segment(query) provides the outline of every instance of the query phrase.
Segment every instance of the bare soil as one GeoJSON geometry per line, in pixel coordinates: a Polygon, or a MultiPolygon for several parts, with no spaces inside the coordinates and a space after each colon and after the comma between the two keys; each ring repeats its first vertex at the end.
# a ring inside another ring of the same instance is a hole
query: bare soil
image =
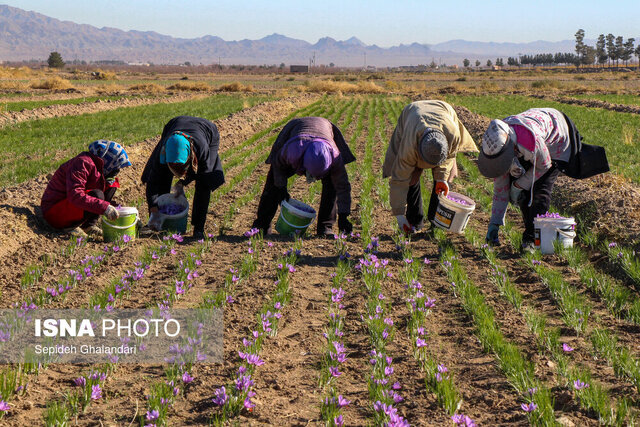
{"type": "MultiPolygon", "coordinates": [[[[278,336],[265,341],[261,356],[266,363],[257,369],[255,408],[236,419],[239,425],[322,425],[319,410],[322,392],[317,382],[325,343],[322,334],[327,323],[327,303],[330,293],[330,275],[336,263],[333,241],[312,237],[304,242],[303,255],[292,278],[292,301],[285,307],[278,336]]],[[[428,325],[428,349],[435,358],[449,368],[463,397],[462,411],[482,425],[528,425],[527,419],[520,407],[521,399],[501,372],[495,356],[485,350],[477,338],[475,328],[437,262],[439,247],[422,233],[412,241],[415,256],[435,261],[424,268],[421,280],[429,296],[437,300],[428,325]]],[[[289,241],[271,235],[272,248],[266,246],[256,272],[239,287],[234,302],[225,308],[224,361],[221,365],[195,365],[194,380],[170,410],[170,422],[175,425],[206,425],[214,408],[211,400],[214,389],[230,383],[239,362],[237,352],[257,321],[255,315],[274,288],[275,273],[274,260],[291,245],[289,241]]],[[[19,279],[25,267],[47,253],[57,253],[68,238],[43,226],[36,209],[48,178],[41,176],[24,184],[0,190],[0,255],[5,261],[0,269],[3,308],[37,291],[20,289],[19,279]]],[[[385,282],[384,294],[392,301],[392,318],[398,331],[388,350],[394,361],[395,377],[402,385],[400,393],[404,398],[397,410],[413,425],[448,425],[451,420],[425,386],[424,377],[412,353],[405,327],[408,319],[404,286],[398,276],[403,261],[390,236],[393,217],[383,209],[374,209],[375,232],[380,236],[380,256],[390,259],[391,278],[385,282]]],[[[469,277],[481,289],[505,336],[534,364],[536,376],[550,386],[556,402],[556,415],[570,425],[598,425],[596,416],[577,407],[569,390],[558,382],[552,360],[536,349],[520,314],[504,301],[490,280],[490,268],[477,251],[459,236],[451,236],[469,277]]],[[[344,340],[348,357],[337,387],[352,403],[343,410],[348,425],[370,425],[372,410],[367,388],[370,344],[364,321],[366,291],[354,270],[346,287],[344,340]]],[[[77,419],[78,425],[128,425],[145,411],[149,385],[163,378],[162,366],[122,365],[105,383],[104,398],[93,403],[88,411],[77,419]]],[[[242,234],[253,221],[258,201],[256,197],[235,214],[231,229],[202,257],[201,276],[190,291],[175,303],[178,307],[194,307],[205,292],[219,288],[229,267],[238,263],[247,247],[242,234]]],[[[1,422],[10,426],[40,425],[46,402],[62,398],[61,393],[73,387],[72,380],[90,367],[53,364],[37,377],[31,378],[27,393],[12,400],[12,409],[1,422]]],[[[236,145],[319,97],[309,95],[265,103],[216,121],[221,134],[221,151],[236,145]]],[[[524,293],[528,304],[547,314],[551,326],[562,326],[560,312],[548,289],[508,247],[502,247],[499,253],[517,287],[524,293]]],[[[113,256],[97,275],[69,293],[64,301],[53,304],[57,307],[79,307],[86,304],[88,296],[128,269],[139,253],[154,241],[139,238],[130,247],[113,256]]],[[[140,308],[156,300],[173,277],[176,260],[188,255],[193,243],[189,239],[177,246],[178,254],[155,262],[123,306],[140,308]]],[[[634,395],[629,384],[616,378],[611,367],[591,354],[589,341],[562,327],[562,340],[575,348],[574,360],[591,369],[596,379],[615,396],[634,395]]],[[[633,347],[639,331],[625,322],[612,317],[601,302],[582,287],[577,277],[558,258],[550,257],[544,261],[561,272],[594,302],[594,312],[606,327],[616,332],[623,344],[633,347]]],[[[158,140],[157,136],[129,147],[133,166],[122,171],[123,188],[117,199],[129,202],[142,198],[145,192],[138,180],[146,159],[158,140]]],[[[248,179],[241,181],[233,191],[211,207],[206,231],[217,233],[215,224],[226,211],[228,204],[247,192],[269,168],[262,163],[248,179]]],[[[101,248],[102,242],[91,242],[76,254],[47,269],[45,283],[52,281],[85,255],[101,248]]],[[[490,120],[461,108],[455,109],[477,142],[490,120]]],[[[357,224],[362,181],[358,175],[351,180],[354,203],[353,221],[357,224]]],[[[469,225],[483,233],[488,223],[488,214],[476,210],[469,225]]],[[[367,126],[357,142],[356,158],[363,160],[367,126]]],[[[290,195],[300,199],[308,187],[298,180],[290,195]]],[[[356,256],[363,254],[361,241],[349,241],[349,251],[356,256]]],[[[348,141],[356,129],[356,119],[343,132],[348,141]]],[[[374,159],[382,156],[382,142],[374,149],[374,159]]],[[[561,192],[568,184],[561,180],[555,193],[561,192]]],[[[577,189],[583,199],[596,196],[577,189]]],[[[394,126],[387,126],[383,138],[388,138],[394,126]]],[[[379,174],[379,161],[374,161],[374,173],[379,174]]],[[[226,179],[235,175],[239,168],[231,169],[226,179]]],[[[371,194],[377,204],[382,205],[376,194],[371,194]]],[[[140,213],[146,218],[144,202],[140,213]]]]}

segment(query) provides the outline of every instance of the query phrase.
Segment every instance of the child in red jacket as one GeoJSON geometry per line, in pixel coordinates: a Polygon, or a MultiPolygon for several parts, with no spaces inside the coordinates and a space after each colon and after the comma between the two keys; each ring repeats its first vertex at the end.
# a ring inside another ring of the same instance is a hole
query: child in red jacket
{"type": "Polygon", "coordinates": [[[105,215],[110,219],[117,219],[118,213],[115,207],[110,203],[119,185],[116,176],[120,169],[131,165],[124,147],[114,141],[99,140],[91,143],[88,151],[83,152],[61,165],[56,171],[47,186],[41,200],[41,207],[44,218],[48,224],[57,229],[66,229],[73,228],[72,233],[84,236],[88,233],[95,234],[101,234],[101,229],[96,225],[99,215],[105,215]]]}

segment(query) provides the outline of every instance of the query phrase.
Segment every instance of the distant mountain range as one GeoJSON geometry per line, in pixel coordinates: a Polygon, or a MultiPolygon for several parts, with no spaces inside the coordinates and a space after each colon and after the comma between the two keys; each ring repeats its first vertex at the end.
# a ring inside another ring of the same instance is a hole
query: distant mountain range
{"type": "Polygon", "coordinates": [[[77,59],[89,61],[104,60],[120,60],[133,63],[178,64],[188,61],[194,64],[210,64],[214,63],[255,65],[270,64],[308,64],[315,55],[315,64],[356,67],[367,66],[379,67],[428,64],[434,61],[438,64],[462,64],[464,58],[485,63],[487,59],[538,53],[573,52],[575,42],[571,40],[556,42],[539,41],[528,43],[491,43],[454,40],[433,45],[415,43],[384,48],[373,45],[367,45],[354,36],[342,42],[326,36],[314,44],[278,34],[273,34],[257,40],[226,41],[219,37],[210,35],[193,39],[176,38],[149,31],[124,31],[113,28],[102,28],[55,19],[41,14],[0,4],[0,61],[46,59],[51,51],[58,51],[66,61],[77,59]]]}

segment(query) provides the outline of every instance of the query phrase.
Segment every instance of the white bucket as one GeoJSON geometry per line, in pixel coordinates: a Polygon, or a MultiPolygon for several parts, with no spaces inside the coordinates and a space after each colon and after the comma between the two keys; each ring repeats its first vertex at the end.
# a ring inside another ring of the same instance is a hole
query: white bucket
{"type": "Polygon", "coordinates": [[[462,205],[447,198],[442,193],[438,195],[439,203],[432,223],[439,228],[459,234],[463,232],[467,224],[472,213],[475,209],[475,202],[467,196],[453,192],[449,192],[449,196],[466,201],[468,205],[462,205]]]}
{"type": "Polygon", "coordinates": [[[171,215],[160,213],[162,222],[162,229],[180,232],[182,233],[186,232],[188,217],[189,201],[184,197],[175,198],[173,194],[167,193],[158,197],[156,201],[159,207],[170,204],[176,204],[185,208],[181,213],[171,215]]]}
{"type": "Polygon", "coordinates": [[[552,254],[555,252],[554,247],[554,241],[558,241],[563,247],[568,248],[573,247],[573,239],[577,236],[574,228],[576,224],[573,217],[567,218],[555,218],[539,217],[534,219],[535,246],[540,250],[542,254],[552,254]]]}

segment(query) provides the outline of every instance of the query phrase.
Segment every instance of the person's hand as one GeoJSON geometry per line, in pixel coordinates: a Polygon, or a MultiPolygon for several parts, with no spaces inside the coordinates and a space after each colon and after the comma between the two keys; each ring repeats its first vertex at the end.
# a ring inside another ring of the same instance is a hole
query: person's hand
{"type": "Polygon", "coordinates": [[[173,197],[177,199],[185,197],[183,181],[178,181],[174,187],[173,186],[172,191],[173,197]]]}
{"type": "Polygon", "coordinates": [[[522,188],[518,187],[516,183],[514,182],[511,186],[509,194],[509,198],[512,204],[518,204],[524,190],[522,188]]]}
{"type": "Polygon", "coordinates": [[[151,212],[150,214],[149,221],[147,225],[148,228],[155,231],[159,231],[161,230],[163,221],[162,216],[159,212],[151,212]]]}
{"type": "Polygon", "coordinates": [[[352,233],[353,227],[351,223],[348,219],[348,215],[346,214],[339,214],[338,217],[338,226],[340,231],[350,235],[351,231],[352,233]]]}
{"type": "Polygon", "coordinates": [[[405,215],[397,215],[396,217],[398,225],[398,228],[402,231],[407,234],[412,232],[413,228],[409,222],[408,221],[405,215]]]}
{"type": "Polygon", "coordinates": [[[449,186],[446,181],[436,181],[435,188],[435,193],[438,194],[443,193],[444,196],[447,196],[449,192],[449,186]]]}
{"type": "Polygon", "coordinates": [[[109,205],[105,211],[104,214],[109,220],[113,221],[119,218],[119,214],[117,210],[114,206],[110,205],[109,205]]]}
{"type": "Polygon", "coordinates": [[[514,157],[512,161],[512,163],[509,170],[510,175],[516,179],[521,177],[525,172],[525,170],[521,165],[517,158],[518,157],[514,157]]]}
{"type": "Polygon", "coordinates": [[[499,234],[498,236],[499,229],[499,225],[491,223],[490,223],[488,227],[488,229],[486,237],[486,242],[490,244],[491,245],[499,245],[499,234]]]}
{"type": "Polygon", "coordinates": [[[290,196],[287,190],[286,186],[284,187],[275,187],[275,192],[278,203],[282,202],[284,200],[288,201],[290,198],[290,196]]]}

